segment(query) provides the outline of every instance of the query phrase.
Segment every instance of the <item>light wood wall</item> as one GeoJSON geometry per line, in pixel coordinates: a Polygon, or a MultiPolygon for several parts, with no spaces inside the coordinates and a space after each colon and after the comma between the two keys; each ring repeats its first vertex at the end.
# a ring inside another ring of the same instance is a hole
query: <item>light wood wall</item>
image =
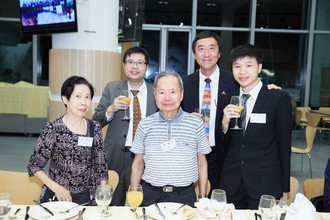
{"type": "Polygon", "coordinates": [[[64,81],[69,77],[73,75],[77,75],[85,77],[95,88],[95,93],[92,105],[87,115],[90,119],[96,106],[97,106],[103,90],[106,84],[110,81],[120,80],[121,76],[121,54],[112,52],[95,50],[62,49],[51,49],[49,53],[49,79],[50,95],[49,120],[53,120],[58,117],[59,117],[65,113],[65,108],[61,100],[60,94],[61,87],[64,81]]]}

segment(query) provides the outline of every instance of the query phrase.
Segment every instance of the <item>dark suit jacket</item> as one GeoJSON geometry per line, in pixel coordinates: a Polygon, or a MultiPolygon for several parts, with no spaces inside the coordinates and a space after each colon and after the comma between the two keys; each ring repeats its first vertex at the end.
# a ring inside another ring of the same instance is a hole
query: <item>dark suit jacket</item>
{"type": "Polygon", "coordinates": [[[227,134],[230,139],[230,144],[220,180],[220,187],[225,190],[227,195],[233,195],[238,190],[242,179],[246,190],[251,197],[255,199],[259,199],[261,195],[266,194],[272,195],[277,198],[281,197],[283,192],[290,192],[290,167],[291,145],[291,133],[292,111],[291,103],[289,95],[285,91],[273,89],[269,90],[264,84],[260,91],[254,107],[251,113],[262,113],[266,114],[266,123],[248,123],[244,136],[242,131],[232,130],[228,130],[227,134]]]}
{"type": "MultiPolygon", "coordinates": [[[[222,132],[221,123],[223,115],[223,110],[229,103],[232,95],[238,92],[239,86],[234,79],[232,73],[228,71],[220,69],[220,75],[218,89],[217,111],[216,114],[215,142],[216,146],[214,147],[219,147],[226,148],[226,143],[225,145],[224,140],[222,137],[222,132]]],[[[194,112],[199,106],[200,101],[199,100],[199,71],[194,73],[183,78],[184,88],[184,97],[181,105],[184,111],[190,112],[194,112]]]]}
{"type": "MultiPolygon", "coordinates": [[[[120,95],[121,90],[128,89],[127,80],[121,80],[119,81],[109,82],[105,87],[103,91],[101,99],[98,106],[95,110],[93,117],[94,120],[98,121],[101,125],[103,127],[109,124],[108,126],[104,143],[108,164],[108,168],[115,171],[120,173],[124,168],[124,163],[123,159],[120,155],[124,154],[122,150],[125,145],[129,122],[121,120],[124,115],[124,111],[117,111],[110,122],[107,121],[105,114],[106,110],[112,103],[115,98],[120,95]]],[[[147,102],[146,117],[156,112],[157,108],[154,99],[153,88],[150,84],[146,83],[147,87],[147,102]]]]}

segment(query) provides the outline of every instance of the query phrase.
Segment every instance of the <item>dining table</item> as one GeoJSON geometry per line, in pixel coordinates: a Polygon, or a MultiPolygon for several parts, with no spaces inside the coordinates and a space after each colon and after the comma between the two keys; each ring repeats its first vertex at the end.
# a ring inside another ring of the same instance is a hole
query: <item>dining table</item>
{"type": "MultiPolygon", "coordinates": [[[[137,219],[131,210],[129,206],[110,206],[109,208],[112,215],[106,218],[101,218],[101,210],[96,206],[82,206],[78,208],[81,210],[85,207],[85,211],[83,214],[82,219],[87,220],[109,219],[110,220],[132,220],[137,219]]],[[[256,210],[246,210],[234,209],[236,210],[231,210],[232,214],[230,219],[229,217],[228,220],[256,220],[255,213],[259,212],[256,210]]],[[[27,205],[12,205],[11,210],[4,219],[11,219],[15,211],[20,208],[21,210],[16,214],[17,220],[25,220],[26,213],[26,209],[27,205]]],[[[330,220],[330,213],[321,213],[317,212],[315,215],[315,220],[330,220]]],[[[215,219],[213,218],[207,218],[199,215],[197,209],[195,209],[196,213],[193,217],[188,219],[194,220],[199,219],[203,220],[210,219],[215,219]]],[[[137,213],[140,216],[142,216],[142,208],[138,206],[137,213]]],[[[78,215],[69,218],[69,220],[81,220],[81,218],[79,219],[78,215]]],[[[146,217],[147,220],[151,220],[154,218],[146,217]]],[[[33,218],[29,217],[28,220],[33,220],[33,218]]],[[[30,205],[31,208],[35,205],[30,205]]],[[[174,217],[172,219],[179,219],[174,217]]],[[[139,219],[144,219],[142,217],[139,219]]]]}
{"type": "Polygon", "coordinates": [[[320,114],[324,116],[330,116],[330,111],[326,110],[310,110],[311,113],[316,113],[320,114]]]}

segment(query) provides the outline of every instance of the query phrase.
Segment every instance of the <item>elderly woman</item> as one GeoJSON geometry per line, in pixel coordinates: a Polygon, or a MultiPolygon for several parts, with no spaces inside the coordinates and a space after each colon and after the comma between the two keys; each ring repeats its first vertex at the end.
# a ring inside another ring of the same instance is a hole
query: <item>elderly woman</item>
{"type": "Polygon", "coordinates": [[[72,76],[63,83],[61,90],[61,97],[66,109],[66,115],[47,123],[40,135],[35,148],[29,160],[27,168],[30,175],[33,175],[40,179],[44,184],[41,196],[41,202],[52,200],[65,201],[72,201],[80,204],[88,202],[92,199],[95,193],[96,186],[102,182],[106,181],[108,177],[107,171],[108,171],[103,145],[101,130],[101,126],[96,122],[85,118],[87,112],[94,94],[94,88],[85,78],[77,76],[72,76]],[[48,175],[42,170],[50,161],[48,175]]]}
{"type": "Polygon", "coordinates": [[[154,85],[154,92],[156,103],[160,111],[140,121],[133,143],[131,150],[135,155],[132,166],[131,185],[142,184],[144,197],[142,205],[147,206],[157,202],[177,202],[193,206],[196,198],[193,183],[199,180],[200,197],[206,196],[207,172],[207,163],[205,155],[211,152],[211,150],[206,137],[203,120],[193,115],[183,111],[180,106],[183,96],[183,85],[181,77],[176,72],[161,72],[156,77],[154,85]]]}

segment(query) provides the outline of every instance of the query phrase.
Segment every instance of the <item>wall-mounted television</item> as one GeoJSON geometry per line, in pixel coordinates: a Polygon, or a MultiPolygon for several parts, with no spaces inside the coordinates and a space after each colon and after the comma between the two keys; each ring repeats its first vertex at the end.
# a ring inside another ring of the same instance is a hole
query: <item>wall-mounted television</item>
{"type": "Polygon", "coordinates": [[[45,34],[57,33],[62,32],[75,32],[78,30],[77,25],[77,15],[76,0],[18,0],[20,12],[20,16],[21,26],[22,35],[45,34]]]}

